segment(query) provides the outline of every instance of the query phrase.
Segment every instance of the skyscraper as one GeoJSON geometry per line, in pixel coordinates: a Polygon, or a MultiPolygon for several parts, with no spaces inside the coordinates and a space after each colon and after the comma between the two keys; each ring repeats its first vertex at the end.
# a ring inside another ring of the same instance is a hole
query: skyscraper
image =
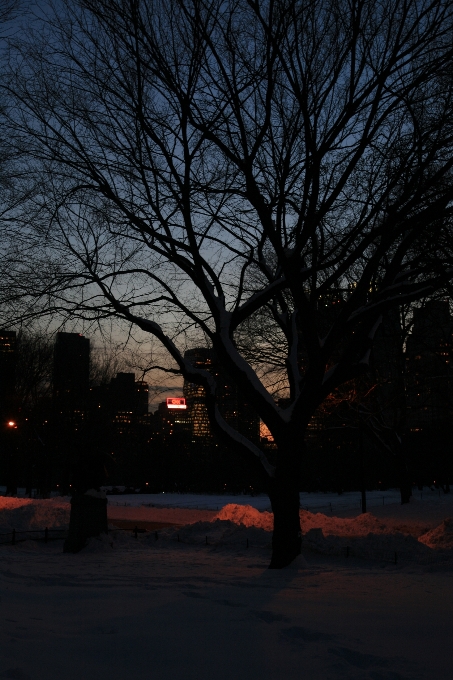
{"type": "MultiPolygon", "coordinates": [[[[187,403],[188,415],[192,425],[192,434],[197,443],[206,445],[210,443],[212,436],[206,402],[205,390],[201,385],[184,380],[183,393],[187,403]]],[[[195,367],[204,369],[215,375],[216,371],[213,350],[206,348],[194,348],[185,352],[185,358],[189,358],[195,367]]]]}
{"type": "MultiPolygon", "coordinates": [[[[228,424],[241,434],[255,443],[259,443],[259,428],[260,420],[255,410],[240,393],[237,386],[231,380],[220,366],[217,360],[214,350],[207,348],[197,348],[186,351],[185,358],[189,358],[196,367],[205,369],[215,377],[217,385],[217,405],[222,416],[228,424]]],[[[213,439],[206,404],[206,397],[204,388],[194,383],[185,380],[183,390],[192,424],[192,430],[193,438],[199,442],[208,444],[213,439]]]]}
{"type": "Polygon", "coordinates": [[[172,408],[171,401],[185,401],[182,399],[174,399],[170,398],[160,404],[156,413],[159,433],[162,443],[182,446],[186,448],[191,439],[192,429],[192,419],[187,408],[172,408]]]}
{"type": "Polygon", "coordinates": [[[83,419],[86,412],[89,389],[90,343],[89,339],[78,333],[58,332],[54,350],[53,385],[54,402],[58,412],[67,416],[83,419]]]}
{"type": "Polygon", "coordinates": [[[148,398],[149,388],[147,383],[143,381],[135,381],[135,373],[130,373],[120,372],[111,381],[107,388],[107,407],[111,413],[112,422],[119,426],[120,430],[125,431],[132,426],[134,426],[140,417],[148,413],[148,398]]]}

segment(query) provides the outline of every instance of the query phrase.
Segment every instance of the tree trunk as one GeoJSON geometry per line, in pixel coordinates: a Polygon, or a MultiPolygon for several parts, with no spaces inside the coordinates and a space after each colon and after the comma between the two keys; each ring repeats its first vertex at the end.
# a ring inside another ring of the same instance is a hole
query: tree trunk
{"type": "Polygon", "coordinates": [[[71,500],[71,507],[69,532],[64,544],[64,552],[79,552],[86,544],[88,538],[98,536],[102,533],[107,533],[108,529],[107,516],[107,498],[94,490],[91,490],[84,494],[75,494],[71,500]]]}
{"type": "Polygon", "coordinates": [[[360,459],[361,481],[361,511],[364,515],[367,511],[366,486],[365,464],[365,460],[363,436],[363,427],[364,427],[362,418],[360,417],[360,413],[358,413],[359,423],[358,421],[359,435],[359,455],[360,459]]]}
{"type": "Polygon", "coordinates": [[[412,484],[410,475],[404,452],[401,446],[397,452],[397,465],[399,480],[400,495],[401,499],[401,504],[409,503],[412,495],[412,484]]]}
{"type": "Polygon", "coordinates": [[[277,569],[287,567],[301,552],[301,533],[299,509],[300,503],[299,493],[300,467],[298,457],[294,460],[285,461],[276,468],[275,477],[271,479],[269,487],[269,495],[274,516],[274,525],[272,541],[272,555],[269,569],[277,569]]]}

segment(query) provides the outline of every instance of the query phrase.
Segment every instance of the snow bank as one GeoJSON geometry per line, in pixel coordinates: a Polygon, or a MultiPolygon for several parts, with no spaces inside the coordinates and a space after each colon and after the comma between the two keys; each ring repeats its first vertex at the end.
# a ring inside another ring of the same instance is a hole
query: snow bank
{"type": "Polygon", "coordinates": [[[82,551],[85,554],[95,554],[102,553],[111,552],[114,545],[114,540],[111,534],[102,534],[101,536],[89,538],[86,545],[82,551]]]}
{"type": "MultiPolygon", "coordinates": [[[[434,528],[429,528],[421,523],[410,523],[389,517],[378,518],[371,513],[366,513],[350,518],[343,518],[300,510],[300,515],[304,546],[323,553],[338,554],[348,547],[356,554],[388,553],[395,552],[421,558],[429,554],[445,552],[451,555],[453,548],[453,518],[447,518],[434,528]]],[[[161,538],[191,544],[207,544],[215,546],[270,546],[273,526],[273,514],[266,511],[260,511],[252,506],[229,503],[218,512],[177,509],[146,508],[146,519],[162,522],[161,512],[171,512],[171,521],[178,525],[158,532],[161,538]]],[[[8,533],[14,528],[19,530],[68,527],[70,508],[69,498],[57,498],[46,500],[23,499],[0,497],[0,533],[8,533]]],[[[91,540],[85,550],[89,552],[104,552],[112,549],[112,540],[91,540]]],[[[126,547],[125,532],[115,532],[113,548],[126,547]]],[[[155,542],[154,532],[141,535],[135,546],[148,542],[155,542]]],[[[136,513],[145,509],[135,508],[136,513]]]]}
{"type": "Polygon", "coordinates": [[[429,547],[435,549],[453,549],[453,518],[447,518],[437,527],[419,537],[419,541],[429,547]]]}
{"type": "Polygon", "coordinates": [[[8,497],[0,497],[0,533],[9,533],[13,528],[19,531],[47,528],[61,528],[69,525],[70,505],[68,500],[59,498],[44,500],[10,498],[8,497]]]}
{"type": "Polygon", "coordinates": [[[397,532],[414,536],[416,537],[426,532],[430,527],[426,522],[417,523],[401,521],[391,518],[378,518],[372,512],[364,513],[352,518],[343,518],[321,513],[312,513],[301,509],[300,514],[302,532],[305,533],[311,529],[316,528],[321,528],[325,535],[348,536],[365,536],[369,533],[380,534],[391,534],[397,532]]]}
{"type": "MultiPolygon", "coordinates": [[[[206,543],[206,538],[209,545],[240,545],[245,547],[248,539],[249,545],[266,547],[271,545],[271,537],[270,532],[258,526],[256,526],[217,518],[213,521],[203,522],[199,522],[177,528],[170,528],[159,532],[159,536],[172,540],[179,540],[182,542],[192,544],[199,544],[206,543]]],[[[150,541],[155,540],[151,534],[150,541]]]]}
{"type": "Polygon", "coordinates": [[[250,505],[226,504],[215,516],[212,521],[221,520],[229,521],[235,524],[242,524],[247,527],[252,526],[263,529],[266,531],[272,531],[273,527],[273,514],[266,511],[261,512],[250,505]]]}
{"type": "Polygon", "coordinates": [[[301,509],[300,514],[302,532],[306,533],[313,529],[321,529],[325,535],[348,536],[364,536],[371,532],[378,533],[385,533],[387,530],[385,523],[379,520],[370,513],[366,513],[354,518],[340,518],[333,516],[327,516],[321,513],[312,513],[301,509]]]}
{"type": "MultiPolygon", "coordinates": [[[[349,547],[351,554],[378,558],[395,554],[412,559],[429,559],[433,549],[440,550],[453,549],[453,519],[446,519],[437,527],[420,535],[424,524],[411,524],[388,518],[384,520],[376,518],[372,513],[365,513],[353,518],[340,518],[323,514],[300,510],[301,527],[304,547],[326,554],[341,554],[349,547]]],[[[268,512],[261,512],[250,506],[228,504],[216,516],[213,522],[218,524],[218,536],[215,540],[220,544],[227,542],[229,536],[239,539],[239,533],[235,533],[230,525],[237,525],[245,530],[254,527],[265,533],[271,532],[273,527],[273,514],[268,512]]],[[[201,536],[197,534],[197,525],[193,525],[193,542],[200,542],[201,536]]],[[[209,523],[204,523],[202,529],[208,533],[209,523]]],[[[266,540],[262,537],[258,544],[264,545],[266,540]]]]}
{"type": "Polygon", "coordinates": [[[432,555],[432,550],[412,536],[396,532],[389,534],[382,533],[378,534],[370,533],[365,536],[337,536],[331,535],[325,536],[322,529],[310,529],[303,537],[303,547],[325,554],[347,554],[345,550],[350,549],[350,555],[381,559],[394,559],[395,552],[399,558],[409,558],[413,559],[428,558],[432,555]]]}
{"type": "MultiPolygon", "coordinates": [[[[321,513],[314,513],[304,510],[300,510],[301,529],[304,534],[313,529],[322,529],[325,536],[330,535],[350,537],[357,536],[365,536],[370,533],[379,534],[393,533],[398,532],[415,536],[427,531],[427,525],[415,525],[388,519],[379,519],[371,513],[365,513],[352,518],[341,518],[321,513]]],[[[249,527],[254,526],[269,531],[273,531],[273,514],[267,511],[262,512],[249,505],[228,504],[214,516],[213,520],[226,520],[249,527]]]]}

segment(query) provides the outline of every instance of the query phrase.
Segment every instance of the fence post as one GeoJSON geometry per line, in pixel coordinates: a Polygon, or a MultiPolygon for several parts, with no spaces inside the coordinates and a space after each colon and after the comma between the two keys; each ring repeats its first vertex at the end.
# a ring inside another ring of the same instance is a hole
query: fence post
{"type": "Polygon", "coordinates": [[[159,532],[155,531],[155,539],[157,542],[158,538],[158,533],[159,532]]]}
{"type": "Polygon", "coordinates": [[[15,545],[15,541],[16,533],[15,529],[13,527],[12,534],[12,545],[15,545]]]}

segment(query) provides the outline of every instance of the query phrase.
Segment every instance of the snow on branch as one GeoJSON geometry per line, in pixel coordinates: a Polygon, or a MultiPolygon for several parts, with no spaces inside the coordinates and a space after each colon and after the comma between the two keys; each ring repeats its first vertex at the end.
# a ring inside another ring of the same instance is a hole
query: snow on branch
{"type": "Polygon", "coordinates": [[[239,444],[246,448],[258,458],[269,476],[273,477],[275,473],[275,468],[268,460],[262,450],[251,442],[245,437],[235,430],[225,421],[221,415],[217,405],[215,405],[215,418],[217,424],[228,436],[239,444]]]}
{"type": "Polygon", "coordinates": [[[231,319],[233,314],[225,310],[219,308],[220,315],[219,334],[223,347],[231,360],[239,370],[239,371],[245,375],[249,383],[253,388],[259,397],[265,401],[267,405],[271,406],[274,412],[278,412],[273,398],[266,389],[252,368],[239,353],[231,339],[230,335],[231,329],[231,319]]]}
{"type": "Polygon", "coordinates": [[[256,292],[247,299],[241,306],[237,307],[233,314],[234,319],[231,325],[233,330],[246,318],[256,311],[272,298],[275,293],[279,291],[286,281],[285,277],[283,275],[265,287],[261,290],[256,292]]]}
{"type": "Polygon", "coordinates": [[[332,377],[337,368],[338,364],[333,365],[328,371],[326,371],[323,377],[322,384],[323,385],[332,377]]]}
{"type": "Polygon", "coordinates": [[[364,356],[362,358],[359,362],[359,364],[369,365],[369,362],[371,354],[371,344],[374,339],[376,333],[383,319],[382,315],[380,315],[371,329],[367,337],[370,341],[370,345],[365,352],[364,356]]]}
{"type": "Polygon", "coordinates": [[[291,375],[291,384],[294,392],[293,397],[296,401],[300,393],[300,375],[298,363],[298,333],[296,323],[296,312],[291,312],[291,336],[290,349],[287,360],[288,366],[288,370],[291,375]]]}

